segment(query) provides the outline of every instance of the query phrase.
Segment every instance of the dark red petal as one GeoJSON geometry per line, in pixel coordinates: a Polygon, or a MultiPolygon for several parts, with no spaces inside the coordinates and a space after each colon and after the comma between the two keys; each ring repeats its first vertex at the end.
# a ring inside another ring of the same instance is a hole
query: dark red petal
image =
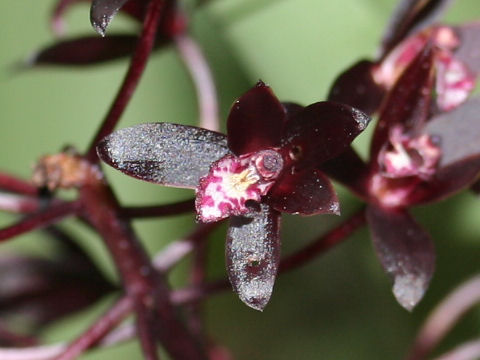
{"type": "Polygon", "coordinates": [[[92,3],[90,11],[90,19],[91,23],[94,28],[101,36],[105,36],[105,32],[110,22],[118,11],[128,0],[92,0],[92,3]]]}
{"type": "Polygon", "coordinates": [[[240,155],[280,145],[281,136],[286,118],[285,110],[270,88],[260,81],[257,85],[240,97],[233,105],[230,111],[227,123],[227,131],[229,147],[235,155],[240,155]]]}
{"type": "Polygon", "coordinates": [[[355,137],[365,129],[371,119],[360,111],[347,105],[330,102],[320,102],[305,107],[304,110],[288,120],[282,146],[283,149],[289,152],[292,159],[297,162],[296,167],[317,166],[325,161],[337,156],[348,147],[355,137]]]}
{"type": "Polygon", "coordinates": [[[149,123],[118,130],[109,135],[98,144],[97,149],[99,157],[106,163],[128,175],[139,179],[168,186],[194,188],[198,185],[199,179],[207,174],[211,164],[229,152],[225,135],[199,128],[182,125],[166,123],[149,123]]]}
{"type": "Polygon", "coordinates": [[[366,183],[368,174],[368,166],[351,146],[348,149],[339,156],[332,159],[322,164],[320,169],[330,177],[344,185],[359,196],[365,198],[367,197],[366,183]]]}
{"type": "Polygon", "coordinates": [[[456,109],[447,113],[442,114],[435,117],[427,123],[424,132],[430,135],[434,138],[438,138],[442,154],[438,168],[433,179],[429,182],[418,188],[416,192],[412,195],[416,201],[427,202],[435,201],[446,197],[450,195],[454,192],[458,191],[475,181],[480,171],[480,123],[479,119],[480,109],[480,99],[476,98],[468,101],[456,109]]]}
{"type": "Polygon", "coordinates": [[[92,65],[112,60],[130,55],[134,50],[138,37],[131,35],[114,35],[107,38],[90,37],[86,37],[62,41],[42,50],[29,59],[26,66],[50,65],[58,65],[79,66],[92,65]]]}
{"type": "Polygon", "coordinates": [[[399,303],[407,310],[412,310],[422,298],[429,285],[435,266],[435,254],[433,242],[430,237],[405,210],[393,211],[370,206],[367,210],[367,220],[370,227],[373,243],[378,257],[385,271],[393,280],[393,293],[399,303]]]}
{"type": "Polygon", "coordinates": [[[404,71],[388,95],[384,102],[380,111],[379,120],[373,136],[370,152],[372,161],[376,164],[378,153],[383,146],[387,143],[390,130],[395,124],[400,124],[405,131],[415,133],[426,121],[429,115],[431,101],[434,82],[434,64],[435,52],[433,47],[429,45],[426,49],[419,54],[404,71]]]}
{"type": "Polygon", "coordinates": [[[278,179],[269,192],[266,197],[266,202],[276,210],[288,213],[305,215],[324,214],[340,214],[340,207],[336,193],[329,179],[319,171],[314,169],[306,169],[293,174],[287,171],[278,179]]]}
{"type": "Polygon", "coordinates": [[[235,291],[243,302],[254,309],[262,311],[270,300],[280,260],[280,238],[279,234],[280,222],[280,214],[265,204],[261,204],[260,212],[253,212],[246,216],[232,217],[227,235],[226,254],[227,271],[231,283],[235,291]]]}
{"type": "Polygon", "coordinates": [[[400,1],[391,18],[382,40],[380,50],[380,57],[383,57],[404,39],[409,35],[433,24],[445,11],[452,0],[428,0],[424,1],[412,0],[404,0],[400,1]]]}
{"type": "Polygon", "coordinates": [[[351,67],[337,77],[332,86],[327,100],[347,104],[360,110],[370,115],[377,111],[385,94],[385,90],[378,84],[374,80],[372,76],[372,70],[374,63],[367,60],[362,60],[351,67]]]}
{"type": "Polygon", "coordinates": [[[455,58],[460,60],[467,65],[470,70],[477,74],[480,72],[480,53],[478,50],[480,47],[480,22],[475,22],[454,28],[460,39],[460,43],[459,47],[455,50],[454,54],[455,58]]]}

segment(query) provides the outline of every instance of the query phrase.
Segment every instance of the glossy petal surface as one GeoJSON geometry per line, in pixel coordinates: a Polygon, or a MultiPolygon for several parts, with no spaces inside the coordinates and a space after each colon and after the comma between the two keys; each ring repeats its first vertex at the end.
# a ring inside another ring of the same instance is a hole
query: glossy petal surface
{"type": "Polygon", "coordinates": [[[371,151],[371,159],[376,159],[381,148],[387,143],[390,131],[395,124],[400,124],[406,132],[412,132],[421,127],[428,118],[434,82],[434,52],[433,47],[429,46],[415,58],[415,59],[404,71],[391,91],[383,104],[381,109],[378,123],[372,140],[371,151]]]}
{"type": "Polygon", "coordinates": [[[356,108],[370,115],[377,111],[385,94],[385,90],[378,84],[374,80],[372,76],[372,70],[374,63],[367,60],[362,60],[344,72],[335,80],[328,96],[328,100],[346,104],[356,108]]]}
{"type": "Polygon", "coordinates": [[[393,280],[393,292],[398,302],[407,310],[412,310],[422,298],[429,285],[435,266],[435,255],[433,243],[429,236],[415,221],[407,212],[381,209],[370,205],[367,211],[367,220],[370,226],[373,243],[378,257],[385,271],[393,280]]]}
{"type": "Polygon", "coordinates": [[[90,19],[91,23],[94,28],[100,35],[104,36],[107,28],[110,22],[118,11],[128,0],[92,0],[92,3],[90,11],[90,19]]]}
{"type": "Polygon", "coordinates": [[[100,158],[108,164],[128,175],[147,181],[169,186],[195,188],[198,184],[200,178],[208,173],[211,164],[229,152],[226,141],[226,137],[222,134],[199,128],[182,125],[166,123],[147,123],[119,130],[114,132],[99,143],[97,150],[100,158]]]}
{"type": "Polygon", "coordinates": [[[275,209],[282,212],[305,215],[324,214],[340,214],[340,206],[334,189],[329,179],[319,171],[314,169],[306,169],[293,174],[288,172],[279,178],[267,195],[266,202],[275,209]]]}
{"type": "Polygon", "coordinates": [[[90,37],[86,37],[62,41],[42,50],[27,61],[27,66],[50,65],[61,65],[76,66],[93,65],[104,62],[127,56],[133,52],[138,38],[132,35],[114,35],[107,38],[90,37]]]}
{"type": "Polygon", "coordinates": [[[282,147],[289,151],[291,159],[297,162],[297,167],[316,166],[338,155],[346,149],[357,135],[365,129],[370,119],[367,115],[356,109],[349,106],[332,102],[319,102],[308,106],[302,111],[288,121],[282,147]]]}
{"type": "Polygon", "coordinates": [[[418,31],[434,23],[444,12],[452,0],[428,0],[424,1],[412,0],[401,0],[397,6],[386,29],[382,40],[382,44],[380,50],[380,56],[382,57],[391,50],[408,35],[418,31]]]}
{"type": "Polygon", "coordinates": [[[271,147],[275,147],[279,145],[286,117],[286,113],[284,108],[267,85],[260,81],[256,86],[240,97],[232,106],[227,122],[227,131],[229,148],[237,155],[253,152],[271,147]]]}
{"type": "Polygon", "coordinates": [[[439,139],[442,155],[436,174],[432,181],[419,188],[414,195],[418,201],[427,202],[441,199],[467,186],[476,179],[480,170],[480,123],[479,119],[480,109],[480,99],[476,98],[467,102],[453,111],[436,116],[429,122],[423,132],[439,139]]]}
{"type": "Polygon", "coordinates": [[[280,245],[279,226],[280,214],[265,204],[261,204],[260,212],[253,212],[247,215],[231,218],[227,235],[226,252],[226,259],[228,275],[233,288],[243,302],[254,309],[262,311],[270,299],[278,270],[280,255],[280,245]]]}

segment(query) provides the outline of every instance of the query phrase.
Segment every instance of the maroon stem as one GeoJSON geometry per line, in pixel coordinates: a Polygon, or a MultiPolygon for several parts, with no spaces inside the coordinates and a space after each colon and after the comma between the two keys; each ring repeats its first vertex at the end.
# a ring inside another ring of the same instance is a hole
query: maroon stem
{"type": "MultiPolygon", "coordinates": [[[[288,256],[281,260],[279,269],[280,273],[290,271],[304,265],[314,259],[345,239],[360,227],[364,225],[366,221],[365,214],[365,208],[363,207],[338,226],[326,234],[318,238],[308,245],[295,253],[288,256]]],[[[172,302],[176,304],[188,304],[196,302],[212,294],[228,289],[230,285],[227,279],[223,279],[208,283],[204,283],[199,286],[193,286],[174,291],[171,295],[172,302]]]]}
{"type": "Polygon", "coordinates": [[[136,324],[137,329],[137,333],[143,352],[145,360],[158,360],[159,358],[157,351],[155,337],[155,328],[154,324],[155,318],[154,313],[150,307],[146,304],[137,304],[136,311],[137,315],[136,324]]]}
{"type": "Polygon", "coordinates": [[[177,317],[169,297],[169,290],[164,277],[154,270],[147,254],[134,234],[130,224],[121,218],[118,213],[120,208],[111,190],[105,184],[99,183],[98,184],[85,186],[79,190],[84,207],[83,215],[101,235],[112,256],[123,281],[126,293],[134,299],[136,309],[143,309],[145,302],[152,304],[152,311],[156,311],[156,334],[172,357],[176,359],[204,359],[203,353],[198,344],[177,317]]]}
{"type": "Polygon", "coordinates": [[[12,194],[8,193],[0,193],[0,210],[15,213],[31,213],[39,210],[41,201],[38,198],[34,197],[12,194]]]}
{"type": "Polygon", "coordinates": [[[30,216],[9,227],[0,230],[0,241],[6,240],[30,231],[36,229],[42,228],[57,222],[66,217],[76,213],[80,210],[79,202],[70,202],[68,203],[63,203],[52,205],[41,212],[30,216]]]}
{"type": "Polygon", "coordinates": [[[133,306],[133,302],[131,298],[124,296],[119,300],[99,319],[86,331],[66,348],[61,354],[54,358],[54,360],[70,360],[74,359],[85,351],[93,346],[101,340],[104,336],[121,322],[132,310],[133,306]]]}
{"type": "Polygon", "coordinates": [[[311,243],[304,248],[295,253],[288,256],[281,261],[279,271],[284,272],[297,268],[305,264],[344,240],[359,228],[366,223],[365,209],[364,207],[355,213],[345,221],[335,228],[311,243]]]}
{"type": "Polygon", "coordinates": [[[166,216],[177,215],[193,211],[194,209],[195,199],[189,199],[187,200],[178,202],[171,204],[162,205],[154,206],[130,207],[125,207],[121,208],[120,213],[122,217],[129,218],[140,218],[157,217],[166,216]]]}
{"type": "Polygon", "coordinates": [[[153,47],[160,20],[162,16],[165,3],[165,0],[151,0],[147,8],[142,31],[137,45],[131,60],[130,65],[121,87],[111,107],[95,137],[87,150],[86,157],[90,162],[95,163],[99,162],[96,152],[96,144],[107,135],[111,133],[118,122],[129,102],[136,88],[143,73],[153,47]]]}
{"type": "Polygon", "coordinates": [[[5,173],[0,172],[0,190],[18,193],[28,195],[36,196],[38,192],[38,189],[30,183],[5,173]]]}
{"type": "MultiPolygon", "coordinates": [[[[207,241],[195,243],[193,258],[193,262],[190,277],[190,285],[194,287],[199,286],[205,282],[206,276],[207,250],[207,241]]],[[[203,308],[202,304],[199,302],[195,302],[188,308],[189,316],[189,325],[191,330],[197,337],[205,342],[204,335],[204,327],[202,318],[203,308]]]]}

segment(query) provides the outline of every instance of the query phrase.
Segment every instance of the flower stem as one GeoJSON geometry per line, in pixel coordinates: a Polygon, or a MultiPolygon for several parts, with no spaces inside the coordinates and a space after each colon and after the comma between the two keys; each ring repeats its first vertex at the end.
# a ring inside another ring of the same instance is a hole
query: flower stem
{"type": "Polygon", "coordinates": [[[131,60],[127,73],[114,101],[101,126],[90,145],[86,153],[86,157],[90,162],[95,163],[99,161],[96,154],[96,144],[107,135],[111,133],[116,125],[127,106],[135,90],[144,71],[151,52],[154,45],[159,23],[160,22],[165,4],[165,0],[151,0],[147,8],[142,31],[137,45],[131,60]]]}
{"type": "Polygon", "coordinates": [[[0,229],[0,242],[36,229],[42,228],[59,221],[64,218],[72,215],[76,213],[80,210],[80,203],[76,200],[75,202],[63,203],[52,205],[41,212],[35,214],[23,219],[17,223],[6,228],[0,229]]]}
{"type": "Polygon", "coordinates": [[[33,185],[25,181],[18,178],[5,173],[0,172],[0,189],[6,191],[13,192],[25,195],[29,195],[34,196],[38,194],[38,189],[33,185]]]}
{"type": "Polygon", "coordinates": [[[144,218],[177,215],[193,211],[194,209],[195,200],[193,199],[186,200],[170,204],[153,206],[126,207],[122,207],[120,211],[120,215],[125,218],[131,219],[132,218],[144,218]]]}
{"type": "Polygon", "coordinates": [[[59,355],[54,358],[54,360],[69,360],[74,359],[78,356],[101,340],[104,336],[116,326],[132,311],[133,306],[133,302],[131,298],[124,296],[119,300],[100,318],[86,331],[74,341],[59,355]]]}
{"type": "Polygon", "coordinates": [[[174,41],[180,56],[189,72],[197,93],[199,113],[199,126],[214,131],[220,131],[218,112],[219,114],[216,88],[213,79],[213,75],[206,59],[199,45],[188,34],[184,33],[174,37],[174,41]]]}
{"type": "Polygon", "coordinates": [[[156,322],[155,333],[173,358],[177,359],[204,359],[203,352],[199,345],[177,317],[169,297],[169,290],[165,278],[153,268],[149,258],[144,249],[136,237],[130,224],[119,216],[120,207],[110,188],[102,182],[85,186],[80,189],[80,197],[84,206],[83,216],[98,232],[102,237],[111,254],[123,281],[126,294],[132,297],[136,311],[141,311],[140,317],[155,312],[156,322]],[[146,310],[145,303],[149,304],[146,310]]]}
{"type": "Polygon", "coordinates": [[[311,260],[322,254],[334,246],[341,242],[366,223],[365,212],[365,207],[363,207],[345,221],[335,228],[318,238],[302,249],[293,254],[292,254],[281,260],[279,271],[282,272],[286,272],[304,265],[311,260]]]}

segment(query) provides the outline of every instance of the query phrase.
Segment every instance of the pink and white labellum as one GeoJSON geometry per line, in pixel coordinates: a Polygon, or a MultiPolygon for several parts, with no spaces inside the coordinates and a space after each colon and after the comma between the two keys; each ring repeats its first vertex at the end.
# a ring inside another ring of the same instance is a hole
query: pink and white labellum
{"type": "Polygon", "coordinates": [[[397,125],[390,130],[389,143],[379,152],[378,160],[381,170],[381,175],[390,178],[399,178],[413,176],[417,176],[423,180],[427,180],[433,176],[441,156],[441,150],[430,135],[424,134],[413,137],[404,133],[401,126],[397,125]]]}
{"type": "Polygon", "coordinates": [[[211,222],[220,220],[233,215],[242,215],[247,213],[251,210],[248,206],[248,201],[260,202],[262,196],[266,195],[275,182],[283,168],[284,162],[279,152],[270,149],[238,156],[228,155],[213,163],[208,174],[200,179],[200,183],[196,191],[196,202],[197,218],[203,222],[211,222]]]}
{"type": "Polygon", "coordinates": [[[428,29],[408,38],[398,45],[372,72],[374,78],[377,83],[387,88],[392,87],[400,75],[413,60],[425,47],[429,42],[436,47],[435,67],[436,65],[436,78],[437,104],[440,109],[444,111],[449,111],[456,107],[465,101],[473,90],[475,83],[475,75],[462,60],[455,56],[456,49],[461,45],[461,40],[452,28],[445,26],[439,26],[428,29]]]}

